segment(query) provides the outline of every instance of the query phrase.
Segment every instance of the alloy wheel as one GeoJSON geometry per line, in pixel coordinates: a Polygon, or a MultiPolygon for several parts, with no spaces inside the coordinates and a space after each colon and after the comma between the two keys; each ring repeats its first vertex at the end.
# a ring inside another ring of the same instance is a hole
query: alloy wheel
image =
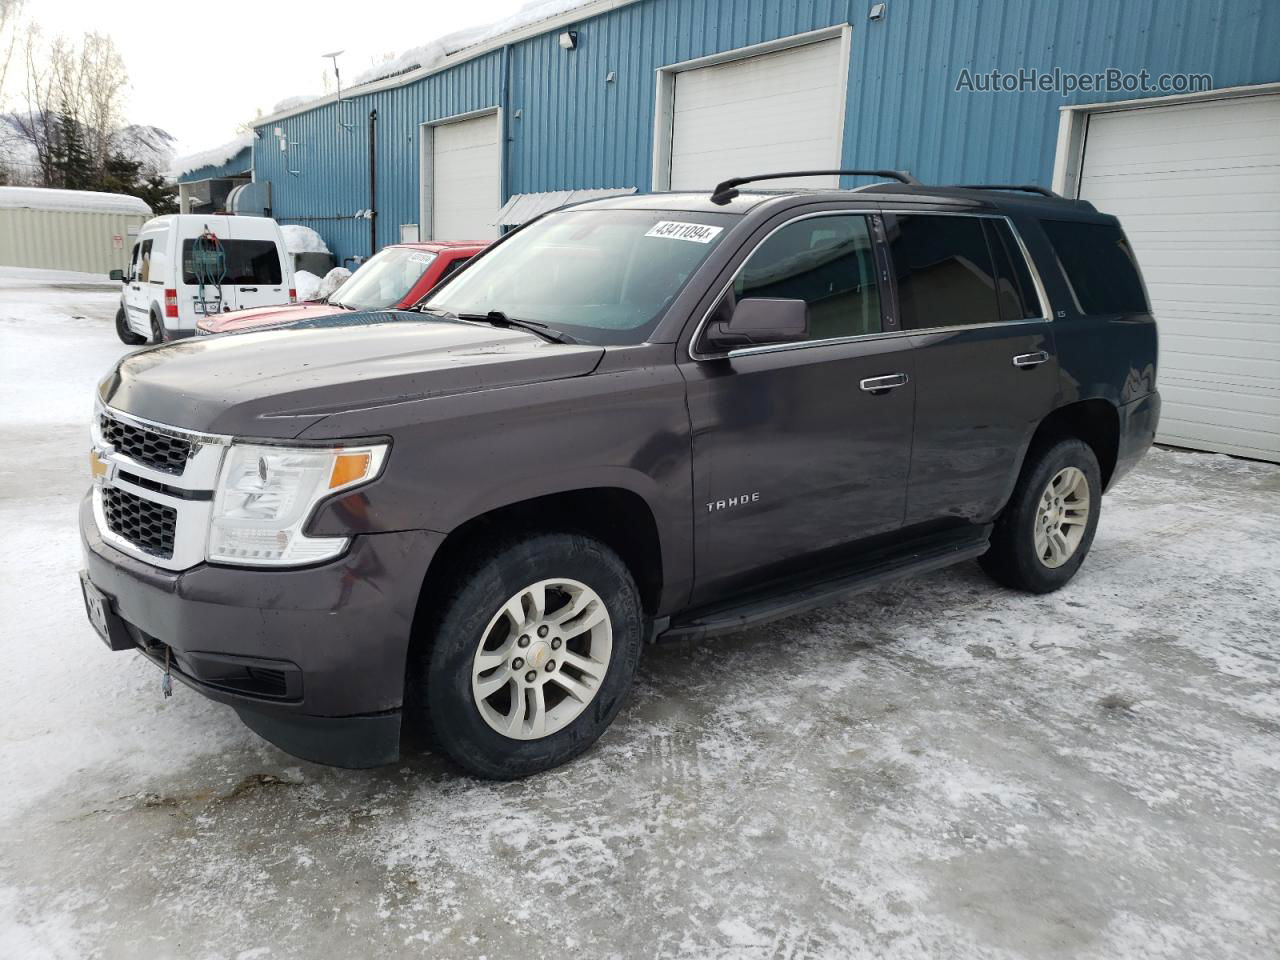
{"type": "Polygon", "coordinates": [[[1042,492],[1035,517],[1034,537],[1037,556],[1046,567],[1055,568],[1062,566],[1074,555],[1083,539],[1088,524],[1090,508],[1090,495],[1088,481],[1083,471],[1072,465],[1057,472],[1042,492]]]}
{"type": "Polygon", "coordinates": [[[612,627],[608,611],[599,594],[577,580],[552,578],[531,584],[510,597],[490,619],[473,660],[472,691],[474,702],[485,722],[500,734],[518,740],[534,740],[556,733],[577,718],[596,696],[608,670],[612,649],[612,627]]]}

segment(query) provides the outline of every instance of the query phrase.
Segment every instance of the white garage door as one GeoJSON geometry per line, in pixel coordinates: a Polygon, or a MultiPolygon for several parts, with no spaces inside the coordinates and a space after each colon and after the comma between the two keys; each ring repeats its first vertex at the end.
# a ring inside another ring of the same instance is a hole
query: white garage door
{"type": "Polygon", "coordinates": [[[1164,406],[1158,439],[1171,444],[1280,461],[1280,96],[1268,95],[1096,114],[1088,122],[1079,195],[1120,218],[1142,267],[1159,324],[1161,344],[1159,377],[1164,406]]]}
{"type": "Polygon", "coordinates": [[[438,240],[488,240],[497,237],[496,218],[500,203],[500,163],[498,119],[496,113],[471,119],[434,126],[432,138],[432,201],[431,238],[438,240]]]}
{"type": "MultiPolygon", "coordinates": [[[[841,129],[840,112],[846,81],[841,41],[834,38],[759,56],[676,73],[674,86],[670,185],[676,190],[709,188],[729,177],[786,170],[831,169],[839,165],[841,129]]],[[[810,178],[799,181],[778,181],[769,185],[835,186],[836,179],[810,178]]]]}

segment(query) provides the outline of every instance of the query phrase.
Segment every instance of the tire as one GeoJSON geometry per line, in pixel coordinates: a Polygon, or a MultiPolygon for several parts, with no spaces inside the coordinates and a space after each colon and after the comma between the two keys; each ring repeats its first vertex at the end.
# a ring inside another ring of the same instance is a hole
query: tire
{"type": "Polygon", "coordinates": [[[157,344],[166,342],[168,338],[163,322],[158,313],[153,310],[150,317],[151,335],[151,343],[157,344]]]}
{"type": "Polygon", "coordinates": [[[486,779],[511,780],[554,768],[583,753],[597,740],[618,713],[632,684],[642,643],[644,617],[638,590],[626,565],[612,550],[596,540],[576,534],[542,534],[504,545],[484,555],[459,577],[432,631],[427,648],[410,667],[410,682],[418,687],[406,696],[407,721],[427,733],[428,742],[470,773],[486,779]],[[544,599],[541,617],[532,599],[540,585],[544,599]],[[564,618],[568,627],[555,622],[579,603],[580,612],[564,618]],[[515,609],[523,620],[517,628],[515,609]],[[578,696],[567,693],[576,684],[578,696]],[[480,669],[500,661],[499,667],[480,669]]]}
{"type": "Polygon", "coordinates": [[[1053,592],[1070,581],[1085,559],[1094,538],[1100,514],[1102,491],[1100,468],[1092,448],[1076,438],[1067,438],[1031,449],[1010,500],[995,523],[990,550],[979,560],[982,567],[993,579],[1004,586],[1038,594],[1053,592]],[[1037,527],[1049,532],[1038,540],[1037,527]]]}
{"type": "Polygon", "coordinates": [[[133,332],[128,325],[125,308],[121,307],[117,312],[115,320],[115,328],[119,340],[126,345],[135,346],[141,345],[147,342],[146,338],[133,332]]]}

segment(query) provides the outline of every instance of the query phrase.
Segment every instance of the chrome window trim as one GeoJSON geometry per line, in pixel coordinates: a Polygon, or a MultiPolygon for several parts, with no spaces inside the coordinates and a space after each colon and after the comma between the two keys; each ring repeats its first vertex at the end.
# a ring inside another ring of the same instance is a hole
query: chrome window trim
{"type": "Polygon", "coordinates": [[[828,210],[804,214],[783,222],[759,240],[724,284],[698,323],[688,347],[689,358],[696,362],[828,346],[861,341],[993,327],[1007,327],[1020,323],[1052,323],[1053,312],[1039,272],[1018,229],[1006,213],[974,213],[959,211],[906,211],[859,208],[828,210]],[[885,216],[894,214],[925,216],[961,216],[1005,221],[1015,240],[1033,281],[1042,311],[1042,316],[1010,321],[994,321],[976,324],[948,325],[910,330],[884,331],[847,337],[736,348],[725,353],[699,354],[695,348],[709,319],[752,256],[778,231],[794,223],[813,218],[844,215],[885,216]]]}
{"type": "Polygon", "coordinates": [[[1039,317],[1010,321],[995,321],[976,324],[942,326],[912,330],[899,330],[837,338],[736,348],[723,355],[716,355],[706,359],[732,359],[737,357],[844,344],[857,342],[942,334],[958,331],[975,330],[990,328],[1008,328],[1022,324],[1046,324],[1050,322],[1047,318],[1039,317]]]}

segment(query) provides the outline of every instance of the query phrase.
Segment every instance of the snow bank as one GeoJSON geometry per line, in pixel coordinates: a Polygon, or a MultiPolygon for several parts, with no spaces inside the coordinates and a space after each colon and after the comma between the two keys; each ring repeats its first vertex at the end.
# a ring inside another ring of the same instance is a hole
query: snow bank
{"type": "Polygon", "coordinates": [[[150,217],[152,213],[150,207],[140,198],[121,194],[36,187],[0,187],[0,209],[24,208],[66,212],[134,214],[150,217]]]}
{"type": "Polygon", "coordinates": [[[289,224],[280,226],[285,242],[286,249],[290,254],[309,253],[330,253],[322,237],[313,229],[300,225],[289,224]]]}
{"type": "Polygon", "coordinates": [[[297,270],[294,275],[294,286],[298,302],[304,302],[319,299],[318,291],[322,282],[322,278],[305,270],[297,270]]]}
{"type": "Polygon", "coordinates": [[[218,146],[181,157],[175,160],[169,176],[177,178],[205,166],[222,164],[227,162],[244,149],[252,144],[254,137],[253,132],[246,132],[227,142],[218,146]]]}
{"type": "Polygon", "coordinates": [[[317,293],[318,298],[326,298],[330,296],[353,274],[349,269],[342,267],[334,267],[328,272],[320,283],[317,293]]]}
{"type": "Polygon", "coordinates": [[[299,302],[318,300],[330,297],[351,275],[351,271],[342,267],[334,267],[323,278],[304,270],[295,271],[295,280],[294,287],[299,302]]]}

